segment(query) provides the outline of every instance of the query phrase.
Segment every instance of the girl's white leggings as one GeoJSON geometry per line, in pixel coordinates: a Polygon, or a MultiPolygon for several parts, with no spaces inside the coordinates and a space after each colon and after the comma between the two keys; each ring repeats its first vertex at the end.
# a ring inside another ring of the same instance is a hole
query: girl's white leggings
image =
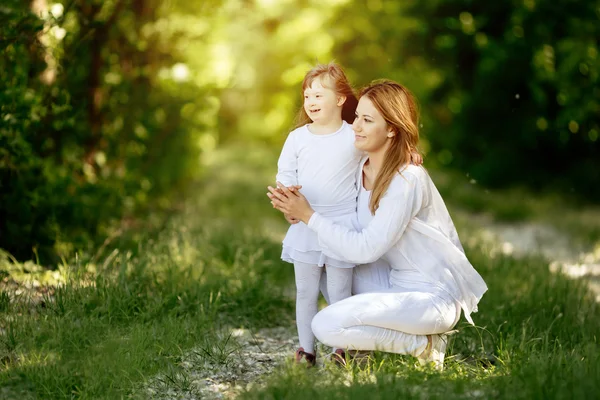
{"type": "MultiPolygon", "coordinates": [[[[306,352],[315,354],[314,344],[315,337],[311,329],[311,322],[317,313],[318,309],[318,299],[323,268],[317,265],[295,262],[294,267],[297,293],[296,298],[296,319],[300,345],[306,352]]],[[[327,300],[330,305],[350,296],[351,294],[352,278],[353,272],[352,268],[337,268],[326,265],[327,275],[323,274],[326,279],[326,284],[328,296],[327,300]]]]}
{"type": "Polygon", "coordinates": [[[360,266],[355,268],[355,290],[362,288],[371,292],[357,294],[327,307],[318,313],[312,321],[312,329],[318,340],[327,345],[334,347],[359,350],[373,350],[418,356],[425,350],[428,341],[426,335],[446,332],[454,327],[460,316],[460,308],[450,295],[430,285],[424,285],[420,287],[404,288],[391,286],[383,280],[369,282],[367,274],[361,274],[370,266],[360,266]]]}

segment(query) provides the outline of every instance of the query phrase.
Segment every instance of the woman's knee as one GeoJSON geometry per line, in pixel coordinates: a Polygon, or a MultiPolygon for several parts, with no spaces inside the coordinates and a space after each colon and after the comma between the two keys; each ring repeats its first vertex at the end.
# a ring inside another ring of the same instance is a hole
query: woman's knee
{"type": "Polygon", "coordinates": [[[335,346],[334,339],[336,335],[341,329],[338,324],[334,314],[330,313],[329,306],[316,314],[312,321],[311,326],[313,333],[318,340],[328,346],[335,346]]]}
{"type": "Polygon", "coordinates": [[[443,298],[434,298],[432,302],[433,306],[437,311],[439,315],[436,323],[435,327],[432,332],[437,334],[446,332],[454,328],[460,317],[461,310],[460,305],[456,303],[451,300],[443,298]]]}

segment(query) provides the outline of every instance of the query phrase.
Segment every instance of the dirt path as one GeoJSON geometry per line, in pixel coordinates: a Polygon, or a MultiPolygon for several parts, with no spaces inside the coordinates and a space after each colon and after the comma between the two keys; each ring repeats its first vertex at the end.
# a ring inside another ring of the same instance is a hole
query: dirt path
{"type": "Polygon", "coordinates": [[[297,339],[294,326],[264,329],[254,332],[242,329],[234,329],[221,335],[223,339],[218,343],[198,346],[188,351],[178,364],[176,370],[158,375],[148,382],[143,389],[144,397],[155,399],[233,399],[243,390],[262,383],[277,367],[285,363],[294,352],[297,339]]]}
{"type": "MultiPolygon", "coordinates": [[[[600,244],[596,244],[596,248],[588,248],[576,243],[567,235],[562,233],[552,226],[536,222],[506,223],[498,223],[482,217],[476,217],[473,226],[479,226],[470,237],[479,240],[487,241],[497,251],[517,257],[517,258],[533,254],[539,254],[548,260],[550,273],[562,273],[573,279],[582,279],[586,281],[590,289],[596,295],[596,301],[600,302],[600,244]]],[[[471,220],[475,219],[470,215],[471,220]]]]}

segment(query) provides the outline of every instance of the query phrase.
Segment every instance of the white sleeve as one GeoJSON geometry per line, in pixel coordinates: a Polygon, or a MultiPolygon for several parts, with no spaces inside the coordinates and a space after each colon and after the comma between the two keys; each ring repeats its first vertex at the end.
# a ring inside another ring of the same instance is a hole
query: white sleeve
{"type": "Polygon", "coordinates": [[[297,185],[298,181],[297,171],[298,165],[297,154],[294,137],[294,132],[291,132],[285,142],[278,161],[278,172],[275,179],[286,186],[297,185]]]}
{"type": "Polygon", "coordinates": [[[339,259],[358,264],[373,262],[381,257],[398,242],[412,218],[420,211],[423,200],[423,194],[420,182],[417,177],[409,173],[403,173],[403,175],[395,178],[387,192],[380,200],[379,207],[369,225],[361,231],[356,231],[335,223],[315,212],[308,222],[308,227],[318,234],[319,243],[322,247],[334,253],[339,259]]]}

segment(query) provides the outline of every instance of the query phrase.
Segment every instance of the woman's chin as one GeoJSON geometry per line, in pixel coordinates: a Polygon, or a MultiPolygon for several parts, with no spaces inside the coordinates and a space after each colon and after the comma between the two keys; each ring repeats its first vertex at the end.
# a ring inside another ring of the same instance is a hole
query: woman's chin
{"type": "Polygon", "coordinates": [[[365,145],[362,140],[355,140],[354,144],[355,148],[363,152],[368,151],[365,145]]]}

